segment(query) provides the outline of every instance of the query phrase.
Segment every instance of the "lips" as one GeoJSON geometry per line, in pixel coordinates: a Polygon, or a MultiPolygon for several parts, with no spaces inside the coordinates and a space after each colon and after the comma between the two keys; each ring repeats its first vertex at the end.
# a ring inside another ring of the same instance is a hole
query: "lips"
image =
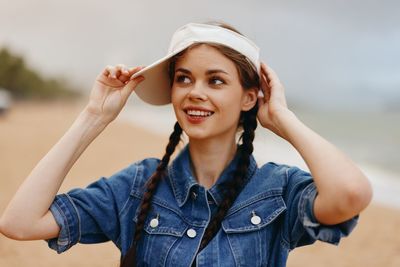
{"type": "Polygon", "coordinates": [[[184,111],[187,115],[187,120],[188,118],[189,122],[197,124],[200,123],[206,119],[214,114],[214,112],[210,110],[204,108],[198,107],[188,107],[184,109],[184,111]]]}
{"type": "Polygon", "coordinates": [[[190,115],[188,116],[206,117],[210,116],[214,113],[210,111],[196,110],[186,110],[186,114],[190,115]]]}

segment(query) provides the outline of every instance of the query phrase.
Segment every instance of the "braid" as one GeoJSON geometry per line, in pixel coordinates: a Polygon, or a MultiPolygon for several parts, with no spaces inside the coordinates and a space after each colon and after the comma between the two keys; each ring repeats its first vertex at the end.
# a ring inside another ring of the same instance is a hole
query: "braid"
{"type": "Polygon", "coordinates": [[[202,239],[199,250],[200,251],[209,243],[219,229],[222,221],[243,187],[245,182],[245,180],[250,162],[250,157],[253,151],[253,142],[257,125],[257,121],[256,116],[257,116],[258,106],[256,105],[250,110],[243,113],[243,132],[240,138],[243,141],[238,150],[239,156],[239,162],[234,174],[234,178],[226,187],[224,199],[209,224],[202,239]]]}
{"type": "Polygon", "coordinates": [[[136,266],[136,247],[138,243],[141,238],[144,225],[148,212],[150,211],[152,199],[158,185],[165,173],[166,168],[170,160],[170,158],[179,142],[182,133],[182,129],[177,121],[176,122],[172,133],[169,138],[169,142],[166,148],[166,151],[158,166],[156,170],[150,178],[147,183],[146,188],[140,207],[140,212],[137,221],[132,245],[125,256],[121,259],[121,263],[120,267],[129,267],[136,266]]]}

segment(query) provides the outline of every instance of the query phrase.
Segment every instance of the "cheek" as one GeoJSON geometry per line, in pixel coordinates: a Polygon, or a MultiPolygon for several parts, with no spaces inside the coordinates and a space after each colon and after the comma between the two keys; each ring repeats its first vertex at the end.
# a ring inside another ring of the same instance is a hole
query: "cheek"
{"type": "Polygon", "coordinates": [[[173,87],[171,89],[171,101],[173,106],[175,107],[178,103],[180,98],[181,98],[179,94],[179,90],[175,90],[177,89],[173,87]]]}
{"type": "Polygon", "coordinates": [[[223,117],[225,122],[229,124],[238,122],[240,117],[241,111],[240,103],[237,101],[225,101],[221,107],[221,114],[223,117]]]}
{"type": "Polygon", "coordinates": [[[180,114],[179,112],[182,105],[183,100],[185,97],[184,92],[182,92],[182,90],[171,88],[171,103],[173,107],[175,114],[178,120],[178,114],[180,114]]]}
{"type": "Polygon", "coordinates": [[[241,94],[237,93],[235,94],[230,94],[228,98],[226,95],[224,95],[218,98],[220,99],[219,101],[226,111],[232,113],[232,115],[238,113],[240,113],[242,104],[242,98],[241,94]]]}

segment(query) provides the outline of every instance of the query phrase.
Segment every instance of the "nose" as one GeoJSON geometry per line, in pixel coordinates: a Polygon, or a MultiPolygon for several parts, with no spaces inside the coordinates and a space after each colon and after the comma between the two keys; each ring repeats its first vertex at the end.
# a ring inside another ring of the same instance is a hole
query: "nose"
{"type": "Polygon", "coordinates": [[[196,82],[192,87],[189,93],[188,94],[189,99],[192,100],[203,101],[207,100],[207,94],[206,94],[204,89],[205,89],[203,85],[199,82],[196,82]]]}

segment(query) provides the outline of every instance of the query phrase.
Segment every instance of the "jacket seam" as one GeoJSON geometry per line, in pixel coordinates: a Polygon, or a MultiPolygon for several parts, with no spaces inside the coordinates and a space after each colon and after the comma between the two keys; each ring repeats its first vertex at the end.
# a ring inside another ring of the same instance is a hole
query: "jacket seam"
{"type": "MultiPolygon", "coordinates": [[[[127,205],[128,205],[130,198],[130,194],[128,194],[127,198],[119,213],[118,214],[118,215],[120,219],[121,215],[125,210],[127,205]]],[[[135,173],[133,177],[132,183],[130,188],[130,192],[134,191],[133,190],[133,188],[135,184],[136,179],[138,175],[138,168],[139,170],[140,166],[138,166],[135,171],[135,173]]]]}
{"type": "Polygon", "coordinates": [[[238,204],[233,206],[228,212],[226,216],[227,217],[233,214],[250,205],[261,200],[272,197],[281,196],[282,196],[282,189],[278,188],[273,188],[275,189],[271,189],[265,192],[263,192],[249,199],[238,204]]]}
{"type": "Polygon", "coordinates": [[[78,237],[77,242],[80,242],[81,238],[81,220],[79,212],[75,204],[72,199],[69,195],[70,194],[65,194],[68,199],[71,203],[73,207],[74,208],[77,215],[78,221],[78,237]]]}
{"type": "MultiPolygon", "coordinates": [[[[285,231],[282,231],[281,234],[282,239],[287,246],[289,248],[290,248],[289,231],[290,231],[288,228],[288,235],[287,237],[285,231]]],[[[286,167],[285,174],[285,186],[287,192],[287,186],[289,179],[289,169],[290,168],[286,167]]],[[[290,212],[287,212],[287,217],[288,224],[290,221],[290,212]]]]}
{"type": "MultiPolygon", "coordinates": [[[[193,226],[200,227],[204,227],[206,223],[207,222],[203,220],[203,223],[197,223],[193,222],[189,219],[185,217],[183,213],[179,210],[169,206],[169,205],[165,204],[168,202],[163,201],[159,198],[155,196],[153,196],[153,198],[152,203],[156,204],[173,212],[178,216],[187,224],[193,226]]],[[[133,193],[132,191],[132,195],[137,198],[142,199],[143,195],[142,194],[138,194],[135,190],[133,193]]]]}
{"type": "MultiPolygon", "coordinates": [[[[56,200],[54,203],[58,211],[58,212],[62,217],[64,221],[63,225],[67,232],[68,236],[67,244],[61,246],[66,246],[66,249],[70,248],[72,245],[72,238],[70,230],[70,225],[67,218],[59,204],[58,204],[56,200]]],[[[60,238],[60,236],[58,236],[57,241],[57,246],[59,246],[59,244],[58,242],[60,238]]],[[[60,232],[61,234],[61,231],[60,232]]]]}

